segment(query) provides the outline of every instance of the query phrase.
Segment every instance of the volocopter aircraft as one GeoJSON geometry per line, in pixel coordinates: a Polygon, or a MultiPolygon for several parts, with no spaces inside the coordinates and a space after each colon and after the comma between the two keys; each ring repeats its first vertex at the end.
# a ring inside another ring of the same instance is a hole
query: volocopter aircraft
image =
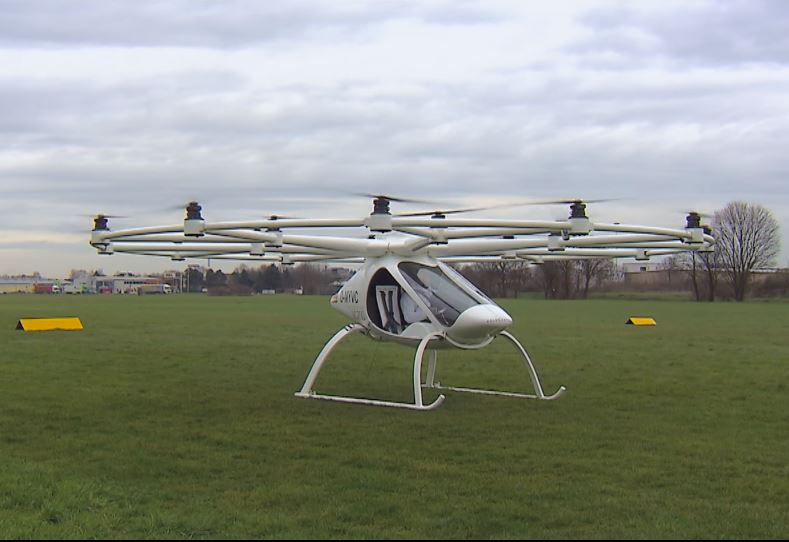
{"type": "Polygon", "coordinates": [[[458,218],[448,216],[493,208],[456,209],[392,215],[390,202],[414,202],[385,195],[367,195],[373,198],[373,213],[360,218],[336,219],[307,219],[273,216],[256,221],[212,222],[204,220],[200,203],[187,203],[185,220],[180,224],[110,231],[108,215],[96,215],[90,243],[101,255],[120,253],[167,257],[179,262],[189,258],[271,262],[287,265],[302,262],[362,264],[331,300],[332,306],[352,320],[324,344],[297,397],[418,410],[436,409],[446,398],[442,392],[431,404],[424,404],[422,388],[546,400],[562,397],[565,387],[547,396],[527,349],[507,330],[514,321],[505,311],[452,267],[453,263],[507,260],[539,264],[555,260],[599,258],[633,258],[637,260],[689,251],[713,251],[715,240],[697,212],[688,212],[684,229],[677,229],[591,222],[586,212],[588,201],[577,199],[539,203],[562,203],[571,206],[567,220],[530,220],[458,218]],[[413,365],[413,404],[354,397],[322,395],[315,392],[316,381],[336,345],[355,332],[372,338],[416,347],[413,365]],[[534,389],[534,394],[443,386],[436,380],[438,350],[452,348],[471,350],[486,347],[498,336],[511,341],[522,357],[534,389]],[[350,228],[366,228],[367,239],[326,233],[350,228]],[[424,353],[430,356],[425,382],[421,381],[424,353]],[[287,233],[306,229],[314,234],[287,233]]]}

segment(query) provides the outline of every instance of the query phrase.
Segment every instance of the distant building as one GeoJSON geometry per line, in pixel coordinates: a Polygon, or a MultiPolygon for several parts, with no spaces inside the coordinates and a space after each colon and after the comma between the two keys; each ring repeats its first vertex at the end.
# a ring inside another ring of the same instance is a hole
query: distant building
{"type": "Polygon", "coordinates": [[[84,271],[74,271],[68,280],[47,279],[38,275],[0,278],[0,294],[13,293],[64,294],[136,294],[142,285],[167,285],[168,292],[181,292],[183,288],[183,282],[185,274],[178,271],[169,271],[160,275],[140,276],[125,274],[110,276],[84,271]]]}
{"type": "Polygon", "coordinates": [[[14,278],[0,279],[0,294],[21,293],[33,293],[35,290],[36,279],[32,277],[22,277],[20,278],[14,278]]]}
{"type": "Polygon", "coordinates": [[[96,293],[95,284],[96,277],[90,273],[86,272],[73,273],[70,282],[63,286],[63,293],[74,294],[96,293]]]}
{"type": "Polygon", "coordinates": [[[181,292],[182,276],[176,272],[169,272],[159,276],[137,276],[129,274],[123,274],[112,276],[105,276],[86,273],[73,276],[71,282],[64,287],[64,293],[88,293],[111,294],[138,294],[142,286],[164,284],[169,286],[171,292],[181,292]]]}
{"type": "Polygon", "coordinates": [[[683,290],[687,288],[688,284],[688,277],[687,272],[677,269],[666,268],[664,262],[642,261],[622,263],[624,283],[627,288],[638,289],[683,290]]]}
{"type": "MultiPolygon", "coordinates": [[[[100,282],[101,286],[101,291],[106,291],[107,293],[120,294],[138,294],[141,286],[153,284],[160,284],[164,282],[158,277],[140,276],[115,276],[113,277],[102,277],[100,282]]],[[[99,281],[97,281],[97,288],[99,285],[99,281]]]]}
{"type": "Polygon", "coordinates": [[[640,273],[645,272],[651,272],[661,270],[661,262],[647,261],[637,261],[635,262],[627,262],[622,264],[622,269],[624,274],[640,273]]]}

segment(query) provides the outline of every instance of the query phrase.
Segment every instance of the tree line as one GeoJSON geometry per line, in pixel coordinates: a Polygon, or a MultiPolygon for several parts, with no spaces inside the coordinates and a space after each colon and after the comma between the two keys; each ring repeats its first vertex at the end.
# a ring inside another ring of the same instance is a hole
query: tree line
{"type": "Polygon", "coordinates": [[[336,291],[339,283],[346,279],[350,274],[350,270],[308,263],[304,263],[293,266],[263,265],[255,268],[245,265],[238,266],[232,273],[227,274],[222,271],[196,266],[191,266],[186,270],[185,291],[196,293],[205,291],[214,295],[242,295],[267,292],[281,293],[286,292],[297,292],[309,295],[330,294],[336,291]]]}
{"type": "Polygon", "coordinates": [[[596,258],[592,259],[550,261],[537,265],[515,260],[504,260],[466,265],[457,269],[491,297],[515,297],[524,292],[538,292],[543,294],[546,299],[567,299],[586,298],[593,289],[602,287],[616,280],[621,274],[614,261],[609,259],[596,258]]]}

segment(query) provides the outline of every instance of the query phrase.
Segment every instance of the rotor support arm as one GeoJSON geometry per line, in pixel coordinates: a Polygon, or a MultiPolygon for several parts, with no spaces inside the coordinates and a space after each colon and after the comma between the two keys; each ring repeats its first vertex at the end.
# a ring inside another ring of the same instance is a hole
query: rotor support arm
{"type": "Polygon", "coordinates": [[[675,239],[677,238],[691,240],[692,235],[687,229],[682,229],[660,228],[618,224],[594,223],[593,226],[594,231],[601,231],[622,233],[643,234],[647,234],[653,236],[660,235],[675,239]]]}
{"type": "Polygon", "coordinates": [[[396,231],[420,237],[431,239],[434,241],[445,241],[459,239],[491,238],[508,236],[546,234],[549,230],[543,229],[501,228],[477,228],[451,229],[440,229],[436,228],[432,229],[422,228],[398,227],[396,231]]]}
{"type": "Polygon", "coordinates": [[[267,243],[280,243],[312,249],[319,249],[325,251],[356,254],[365,252],[371,244],[369,240],[359,239],[351,239],[340,237],[296,235],[284,234],[280,232],[264,232],[233,230],[222,231],[220,235],[235,239],[267,243]]]}
{"type": "Polygon", "coordinates": [[[468,219],[446,218],[431,219],[417,218],[401,218],[395,217],[392,221],[393,230],[407,227],[438,228],[499,228],[525,230],[532,230],[536,229],[556,232],[567,231],[571,228],[571,223],[567,221],[540,221],[496,219],[468,219]]]}
{"type": "Polygon", "coordinates": [[[292,219],[281,218],[273,220],[249,221],[205,223],[205,231],[215,231],[247,229],[254,230],[254,229],[315,228],[335,228],[360,227],[364,225],[364,221],[357,219],[292,219]]]}
{"type": "Polygon", "coordinates": [[[546,242],[542,239],[486,239],[482,240],[476,240],[458,241],[451,244],[439,246],[432,246],[428,248],[428,256],[439,258],[457,256],[495,255],[500,252],[513,251],[534,248],[544,247],[546,242]]]}

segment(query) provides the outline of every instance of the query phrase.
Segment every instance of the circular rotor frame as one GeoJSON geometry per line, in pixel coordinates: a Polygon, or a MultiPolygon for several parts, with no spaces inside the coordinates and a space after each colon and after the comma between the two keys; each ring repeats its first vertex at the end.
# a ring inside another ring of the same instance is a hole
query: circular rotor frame
{"type": "Polygon", "coordinates": [[[179,261],[186,259],[221,259],[286,263],[313,262],[362,263],[365,259],[391,254],[402,256],[427,256],[449,262],[466,262],[510,260],[538,263],[554,260],[595,258],[634,258],[638,260],[690,251],[711,251],[716,240],[701,227],[674,229],[635,225],[596,223],[581,215],[558,221],[399,216],[378,213],[361,219],[295,219],[274,217],[266,220],[239,222],[209,222],[193,211],[181,224],[110,231],[104,216],[101,228],[94,227],[90,243],[102,254],[122,253],[166,257],[179,261]]]}

